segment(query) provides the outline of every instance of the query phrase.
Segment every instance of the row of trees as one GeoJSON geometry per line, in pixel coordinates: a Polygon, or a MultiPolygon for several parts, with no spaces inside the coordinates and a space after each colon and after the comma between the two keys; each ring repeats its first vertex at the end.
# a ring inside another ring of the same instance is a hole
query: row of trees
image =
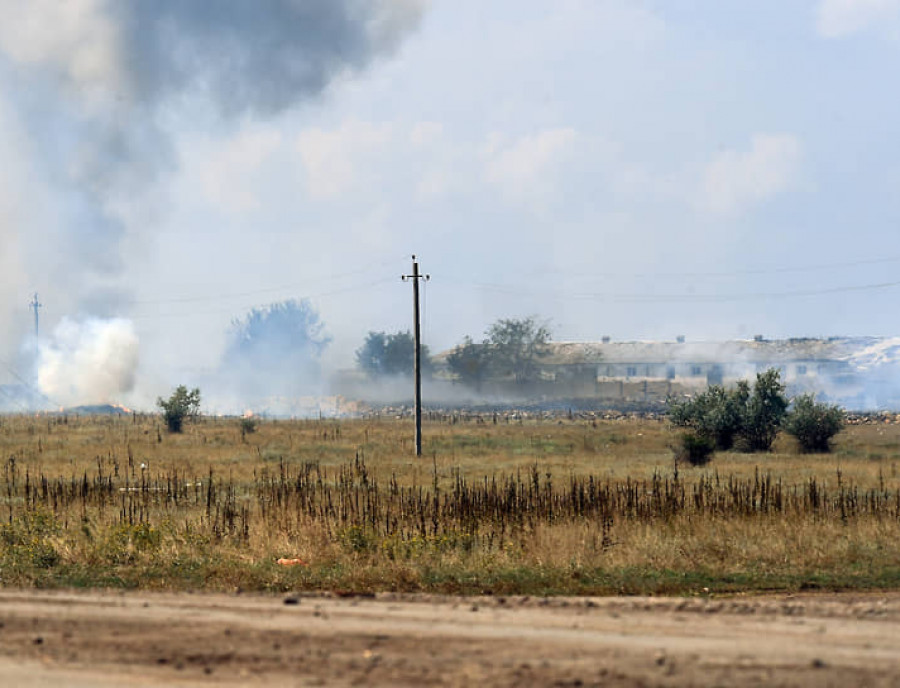
{"type": "MultiPolygon", "coordinates": [[[[306,299],[286,301],[252,309],[244,318],[234,320],[228,336],[223,363],[223,369],[236,379],[248,377],[270,388],[282,388],[287,373],[308,381],[320,377],[320,357],[331,341],[316,309],[306,299]]],[[[483,339],[477,342],[468,336],[447,357],[448,368],[461,382],[478,388],[487,378],[512,379],[522,384],[537,379],[540,359],[547,354],[551,335],[548,327],[531,317],[520,319],[499,319],[488,328],[483,339]]],[[[409,330],[392,333],[371,330],[356,353],[356,366],[373,378],[412,375],[415,341],[409,330]]],[[[421,353],[422,372],[427,376],[433,369],[430,350],[424,344],[421,353]]]]}
{"type": "MultiPolygon", "coordinates": [[[[228,336],[222,369],[242,394],[251,396],[258,388],[265,388],[269,394],[291,393],[289,381],[296,378],[308,383],[320,379],[320,358],[331,341],[317,311],[308,300],[288,300],[251,310],[244,318],[234,320],[228,336]]],[[[477,342],[469,336],[447,356],[447,367],[461,382],[479,389],[487,378],[514,380],[519,384],[534,381],[538,376],[540,359],[547,354],[551,335],[548,327],[530,317],[521,319],[499,319],[488,328],[483,339],[477,342]]],[[[370,331],[356,354],[356,366],[372,378],[408,376],[413,372],[414,340],[409,330],[396,332],[370,331]]],[[[428,347],[423,345],[421,353],[422,374],[427,377],[433,372],[433,365],[428,347]]]]}
{"type": "Polygon", "coordinates": [[[481,342],[476,342],[467,336],[461,345],[455,348],[447,357],[448,368],[462,382],[478,389],[487,378],[511,379],[518,383],[527,383],[538,379],[540,359],[547,355],[551,334],[548,327],[539,323],[533,318],[519,319],[500,319],[490,326],[481,342]]]}
{"type": "MultiPolygon", "coordinates": [[[[316,380],[320,374],[320,357],[331,342],[317,311],[308,300],[288,300],[252,310],[243,318],[234,320],[227,339],[223,368],[236,381],[239,388],[263,386],[277,394],[284,386],[286,378],[299,377],[306,381],[316,380]]],[[[447,357],[448,368],[462,383],[479,388],[487,378],[510,379],[522,384],[537,379],[540,359],[547,354],[551,335],[547,326],[530,317],[519,319],[499,319],[488,328],[483,339],[477,342],[468,336],[447,357]]],[[[409,331],[395,332],[370,331],[356,354],[356,367],[374,378],[412,375],[415,340],[409,331]]],[[[434,370],[430,350],[423,345],[421,353],[422,373],[427,376],[434,370]]]]}
{"type": "MultiPolygon", "coordinates": [[[[691,400],[671,405],[669,417],[674,426],[683,428],[677,453],[692,463],[704,463],[715,450],[769,451],[780,429],[796,437],[803,451],[829,451],[831,439],[843,428],[844,414],[839,407],[816,403],[813,397],[805,394],[789,402],[777,369],[758,374],[754,386],[742,380],[731,390],[716,385],[691,400]]],[[[319,377],[319,358],[330,341],[317,312],[309,302],[291,300],[250,311],[244,319],[234,321],[223,362],[239,378],[248,377],[254,386],[263,385],[271,395],[287,380],[303,378],[308,382],[319,377]]],[[[463,383],[478,390],[487,379],[528,383],[539,379],[541,359],[549,353],[550,329],[532,317],[521,319],[501,319],[490,325],[480,343],[467,336],[447,357],[447,368],[463,383]]],[[[409,330],[395,333],[369,332],[356,355],[357,366],[373,378],[412,375],[415,343],[409,330]]],[[[199,414],[199,390],[179,387],[170,398],[157,400],[170,430],[178,432],[184,420],[199,414]]],[[[427,345],[422,347],[422,373],[428,377],[434,368],[427,345]]]]}
{"type": "MultiPolygon", "coordinates": [[[[243,318],[232,321],[221,366],[223,384],[244,398],[293,394],[318,383],[321,378],[321,356],[331,341],[317,311],[306,299],[285,301],[251,309],[243,318]]],[[[448,356],[447,365],[461,382],[479,388],[487,377],[527,382],[537,378],[539,360],[546,354],[550,336],[549,329],[532,318],[499,320],[489,327],[482,342],[474,342],[470,336],[448,356]]],[[[372,378],[410,376],[413,370],[414,340],[409,330],[391,333],[373,331],[368,333],[362,345],[356,352],[356,365],[372,378]]],[[[199,390],[180,386],[168,399],[158,398],[157,403],[171,432],[180,432],[183,422],[199,414],[199,390]]],[[[423,346],[421,354],[422,374],[429,377],[434,368],[428,346],[423,346]]]]}
{"type": "MultiPolygon", "coordinates": [[[[539,323],[533,318],[518,319],[499,319],[488,328],[482,341],[476,342],[469,336],[447,356],[447,367],[461,382],[479,389],[488,378],[514,380],[518,383],[526,383],[538,379],[540,359],[548,353],[551,334],[548,327],[539,323]]],[[[407,331],[393,334],[382,332],[369,332],[362,346],[356,353],[357,366],[372,377],[411,375],[413,366],[414,342],[412,335],[407,331]]],[[[422,373],[428,375],[433,367],[427,347],[422,346],[422,373]]]]}
{"type": "Polygon", "coordinates": [[[739,381],[733,389],[714,386],[690,400],[670,405],[669,417],[672,424],[685,429],[679,439],[678,456],[695,465],[707,462],[715,450],[735,450],[753,452],[770,451],[780,429],[795,437],[804,452],[826,452],[830,450],[830,440],[844,428],[844,413],[839,407],[815,402],[813,395],[801,395],[790,402],[785,394],[785,387],[776,368],[758,374],[753,387],[746,381],[739,381]]]}

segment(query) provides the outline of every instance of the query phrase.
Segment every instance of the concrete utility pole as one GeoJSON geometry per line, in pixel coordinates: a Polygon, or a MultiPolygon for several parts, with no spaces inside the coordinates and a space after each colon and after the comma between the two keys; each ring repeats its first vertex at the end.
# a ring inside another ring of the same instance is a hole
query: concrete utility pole
{"type": "Polygon", "coordinates": [[[39,331],[39,309],[43,306],[39,301],[37,292],[35,292],[32,301],[28,304],[34,313],[34,366],[33,373],[35,386],[38,382],[38,370],[40,354],[39,331]]]}
{"type": "Polygon", "coordinates": [[[419,266],[415,255],[412,255],[413,269],[412,275],[404,275],[400,278],[404,281],[412,280],[413,288],[414,332],[414,364],[415,396],[414,400],[415,408],[415,456],[421,456],[422,452],[421,424],[422,420],[421,399],[421,346],[419,300],[419,280],[429,281],[430,275],[420,275],[419,266]]]}
{"type": "Polygon", "coordinates": [[[37,352],[39,345],[39,310],[43,304],[39,303],[38,294],[35,292],[33,299],[29,305],[34,310],[34,324],[35,346],[37,352]]]}

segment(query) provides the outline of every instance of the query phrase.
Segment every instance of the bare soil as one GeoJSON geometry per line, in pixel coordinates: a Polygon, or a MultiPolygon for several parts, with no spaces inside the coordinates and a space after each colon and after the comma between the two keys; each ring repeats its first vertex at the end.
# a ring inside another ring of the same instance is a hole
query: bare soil
{"type": "Polygon", "coordinates": [[[900,593],[725,598],[456,598],[383,594],[372,597],[10,591],[0,591],[0,684],[25,687],[275,685],[279,686],[424,685],[687,686],[691,685],[754,686],[900,686],[900,593]]]}

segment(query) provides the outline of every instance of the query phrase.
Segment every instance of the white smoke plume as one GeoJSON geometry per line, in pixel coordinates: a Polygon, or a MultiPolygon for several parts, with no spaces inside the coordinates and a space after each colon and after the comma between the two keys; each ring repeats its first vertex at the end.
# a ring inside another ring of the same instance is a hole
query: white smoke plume
{"type": "Polygon", "coordinates": [[[49,342],[41,345],[38,364],[38,386],[52,403],[67,406],[118,401],[121,395],[131,391],[134,386],[139,356],[139,340],[130,321],[122,319],[103,320],[93,319],[78,321],[66,318],[57,325],[49,342]]]}
{"type": "Polygon", "coordinates": [[[5,354],[10,355],[27,328],[23,304],[34,290],[58,313],[86,313],[96,317],[125,316],[135,288],[125,277],[130,258],[154,237],[154,214],[166,205],[153,194],[164,193],[163,175],[179,167],[178,134],[186,121],[225,129],[248,119],[270,118],[320,95],[335,79],[361,72],[379,58],[392,53],[419,22],[427,0],[0,0],[0,148],[14,185],[0,172],[0,236],[5,250],[0,262],[6,278],[0,289],[0,324],[8,334],[5,354]]]}

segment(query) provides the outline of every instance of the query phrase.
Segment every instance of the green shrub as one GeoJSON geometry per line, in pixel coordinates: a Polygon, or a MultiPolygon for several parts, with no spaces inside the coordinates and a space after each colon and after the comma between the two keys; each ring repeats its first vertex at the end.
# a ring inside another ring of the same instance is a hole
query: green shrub
{"type": "Polygon", "coordinates": [[[788,403],[778,369],[770,369],[758,375],[752,390],[746,381],[739,381],[734,389],[728,390],[721,386],[715,385],[688,401],[672,404],[669,411],[670,422],[674,425],[692,431],[681,437],[679,451],[687,451],[685,442],[695,444],[702,439],[704,444],[711,444],[714,449],[725,450],[736,448],[746,451],[770,451],[787,409],[788,403]],[[683,438],[690,435],[694,438],[687,440],[683,438]]]}
{"type": "Polygon", "coordinates": [[[17,517],[8,523],[0,524],[0,557],[9,563],[19,567],[45,569],[51,568],[57,565],[61,558],[54,543],[61,531],[61,526],[53,514],[42,510],[36,510],[17,517]]]}
{"type": "Polygon", "coordinates": [[[827,453],[831,450],[830,440],[843,429],[845,421],[845,415],[843,410],[837,406],[815,402],[813,395],[805,394],[794,399],[792,407],[786,417],[784,425],[785,431],[796,438],[803,452],[810,453],[827,453]]]}
{"type": "Polygon", "coordinates": [[[242,436],[256,432],[258,426],[258,422],[256,418],[252,417],[242,417],[240,423],[241,430],[242,436]]]}
{"type": "Polygon", "coordinates": [[[189,391],[186,386],[180,385],[167,400],[158,397],[157,405],[163,412],[163,416],[169,432],[178,433],[182,431],[183,423],[185,418],[196,418],[200,413],[200,390],[196,388],[189,391]]]}
{"type": "Polygon", "coordinates": [[[678,438],[678,443],[674,449],[677,462],[686,462],[693,466],[700,466],[708,463],[715,449],[715,441],[711,438],[693,431],[688,431],[680,434],[678,438]]]}
{"type": "Polygon", "coordinates": [[[721,386],[712,386],[705,392],[690,400],[672,405],[669,414],[670,421],[677,426],[694,430],[696,434],[712,440],[716,449],[727,450],[732,449],[736,437],[742,429],[743,414],[749,394],[749,387],[746,382],[740,381],[734,390],[727,390],[721,386]]]}
{"type": "Polygon", "coordinates": [[[373,550],[375,546],[375,542],[371,534],[364,527],[357,525],[353,525],[345,528],[337,533],[337,538],[345,550],[350,552],[359,553],[367,552],[373,550]]]}
{"type": "Polygon", "coordinates": [[[757,375],[753,390],[744,407],[742,425],[737,444],[742,450],[754,452],[761,451],[770,451],[786,413],[789,402],[784,394],[785,387],[780,378],[780,372],[773,368],[757,375]]]}

